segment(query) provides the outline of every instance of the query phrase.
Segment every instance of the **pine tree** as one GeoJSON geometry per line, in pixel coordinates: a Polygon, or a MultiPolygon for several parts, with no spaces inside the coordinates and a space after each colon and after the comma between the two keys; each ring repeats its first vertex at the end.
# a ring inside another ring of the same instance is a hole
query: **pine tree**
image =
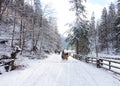
{"type": "Polygon", "coordinates": [[[109,48],[108,43],[108,36],[109,38],[108,33],[108,17],[107,19],[108,15],[107,10],[105,7],[102,12],[101,21],[99,33],[99,37],[100,47],[101,52],[102,51],[106,49],[106,52],[109,53],[108,50],[108,46],[109,48]]]}
{"type": "Polygon", "coordinates": [[[74,11],[75,11],[75,15],[76,17],[75,22],[71,28],[72,28],[72,32],[70,32],[67,39],[66,39],[70,45],[74,46],[76,50],[76,53],[79,54],[84,54],[82,55],[88,54],[89,50],[88,43],[89,45],[88,36],[88,23],[85,19],[85,6],[83,5],[83,1],[85,0],[73,0],[69,1],[71,2],[73,6],[74,7],[70,9],[74,11]]]}
{"type": "Polygon", "coordinates": [[[116,11],[115,6],[112,2],[109,7],[108,18],[109,22],[108,20],[108,30],[109,28],[108,33],[108,37],[109,47],[113,50],[115,47],[116,38],[115,37],[116,32],[115,31],[115,23],[114,25],[116,17],[116,13],[115,9],[116,11]]]}
{"type": "Polygon", "coordinates": [[[117,18],[115,22],[115,29],[116,33],[115,36],[116,42],[115,46],[116,48],[116,52],[119,53],[120,51],[120,0],[118,0],[117,5],[118,10],[117,13],[117,18]]]}
{"type": "Polygon", "coordinates": [[[95,52],[95,42],[96,36],[95,23],[95,18],[94,13],[93,11],[91,18],[89,32],[89,37],[90,45],[89,45],[91,53],[94,52],[95,52]]]}

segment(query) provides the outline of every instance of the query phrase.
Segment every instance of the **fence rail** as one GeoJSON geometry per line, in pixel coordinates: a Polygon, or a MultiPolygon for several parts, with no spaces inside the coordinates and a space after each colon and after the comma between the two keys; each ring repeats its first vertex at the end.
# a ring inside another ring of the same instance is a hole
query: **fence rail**
{"type": "Polygon", "coordinates": [[[14,60],[15,59],[0,59],[0,67],[3,66],[4,66],[5,71],[8,72],[10,70],[10,66],[12,66],[12,64],[14,60]]]}
{"type": "Polygon", "coordinates": [[[108,59],[103,57],[101,58],[89,57],[85,57],[78,55],[74,55],[73,57],[82,61],[86,61],[84,62],[95,64],[97,68],[103,68],[118,74],[120,75],[120,62],[119,58],[113,59],[108,59]]]}

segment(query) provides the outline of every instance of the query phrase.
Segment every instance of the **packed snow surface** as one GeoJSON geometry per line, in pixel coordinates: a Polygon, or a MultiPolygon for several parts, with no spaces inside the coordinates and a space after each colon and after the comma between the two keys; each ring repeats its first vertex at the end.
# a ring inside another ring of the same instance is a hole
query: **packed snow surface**
{"type": "Polygon", "coordinates": [[[92,65],[76,60],[71,57],[70,56],[68,60],[62,60],[60,55],[59,55],[51,54],[53,55],[49,55],[47,59],[43,60],[24,60],[23,64],[24,64],[28,67],[21,70],[17,70],[0,75],[0,86],[120,86],[120,81],[113,77],[113,74],[109,72],[102,69],[99,69],[92,65]]]}

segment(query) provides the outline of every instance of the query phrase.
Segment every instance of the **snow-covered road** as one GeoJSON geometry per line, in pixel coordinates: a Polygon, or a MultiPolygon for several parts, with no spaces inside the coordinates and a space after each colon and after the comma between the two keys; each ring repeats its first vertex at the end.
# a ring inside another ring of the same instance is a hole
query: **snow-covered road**
{"type": "Polygon", "coordinates": [[[18,70],[7,73],[5,73],[2,75],[0,75],[0,86],[120,86],[120,81],[114,78],[112,74],[104,70],[98,69],[95,67],[91,65],[87,64],[83,62],[78,61],[70,57],[69,58],[68,60],[63,61],[60,56],[61,55],[56,55],[52,54],[54,55],[50,55],[49,58],[48,58],[44,60],[38,60],[28,61],[29,67],[28,67],[24,70],[18,70]]]}

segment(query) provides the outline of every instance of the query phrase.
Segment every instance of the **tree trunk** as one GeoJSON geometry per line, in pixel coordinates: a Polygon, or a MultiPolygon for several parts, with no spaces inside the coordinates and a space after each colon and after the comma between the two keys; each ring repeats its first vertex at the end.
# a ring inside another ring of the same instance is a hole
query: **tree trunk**
{"type": "Polygon", "coordinates": [[[2,18],[1,12],[2,14],[2,8],[1,10],[2,6],[2,1],[0,0],[0,23],[2,18]]]}
{"type": "Polygon", "coordinates": [[[76,53],[79,54],[78,48],[79,50],[78,45],[78,40],[76,40],[76,53]]]}
{"type": "Polygon", "coordinates": [[[41,32],[43,36],[43,31],[41,30],[42,24],[42,17],[40,17],[40,19],[38,23],[39,23],[39,30],[35,44],[36,47],[39,40],[40,34],[41,32]]]}
{"type": "Polygon", "coordinates": [[[35,34],[34,27],[35,23],[35,19],[33,15],[32,24],[33,22],[32,26],[33,24],[32,31],[33,29],[32,36],[32,51],[34,51],[35,38],[34,39],[35,34]]]}
{"type": "Polygon", "coordinates": [[[20,28],[20,32],[19,43],[19,47],[22,48],[22,32],[23,26],[22,28],[23,24],[22,15],[21,17],[21,21],[20,28]]]}
{"type": "Polygon", "coordinates": [[[13,31],[12,36],[11,47],[13,47],[14,38],[15,32],[15,27],[16,15],[16,11],[15,9],[14,20],[13,31]]]}
{"type": "MultiPolygon", "coordinates": [[[[25,43],[25,21],[24,23],[22,33],[22,50],[24,49],[25,43]]],[[[20,52],[22,53],[22,51],[20,52]]]]}

